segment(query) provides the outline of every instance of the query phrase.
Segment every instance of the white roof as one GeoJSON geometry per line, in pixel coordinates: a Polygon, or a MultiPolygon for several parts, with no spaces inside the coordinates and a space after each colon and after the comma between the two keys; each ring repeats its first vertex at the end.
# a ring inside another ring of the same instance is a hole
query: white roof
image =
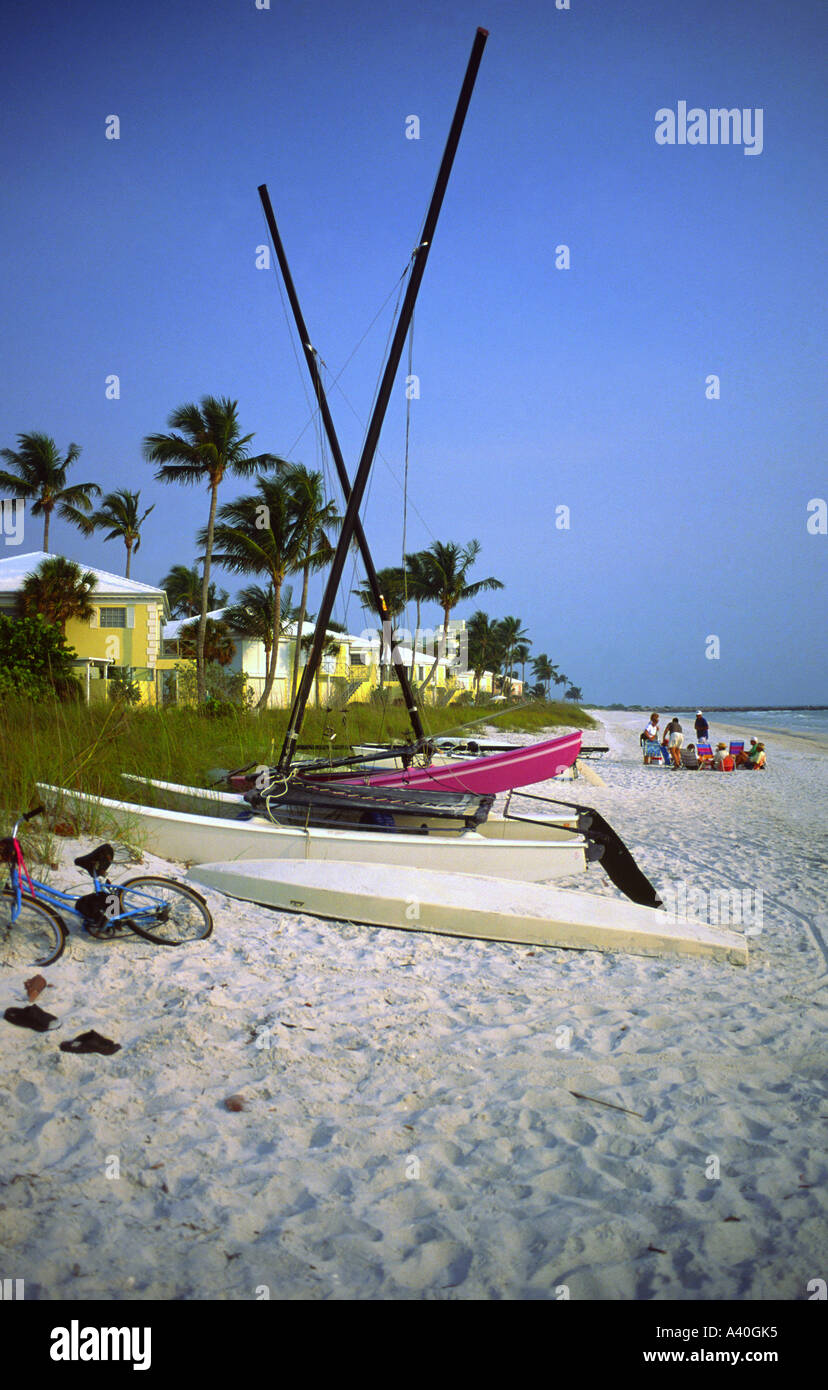
{"type": "MultiPolygon", "coordinates": [[[[433,664],[435,652],[430,653],[419,650],[412,652],[412,648],[406,645],[398,643],[392,645],[392,649],[396,648],[403,665],[410,665],[413,657],[416,664],[433,664]]],[[[353,650],[358,651],[379,653],[380,645],[380,639],[378,635],[371,638],[359,637],[350,638],[350,645],[353,650]]],[[[438,665],[452,666],[452,657],[440,657],[438,665]]],[[[385,655],[390,657],[387,644],[385,655]]]]}
{"type": "MultiPolygon", "coordinates": [[[[173,640],[178,639],[182,626],[199,621],[197,614],[190,617],[176,619],[165,624],[163,628],[163,636],[165,640],[173,640]]],[[[295,621],[285,626],[282,634],[282,638],[295,639],[298,625],[295,621]]],[[[219,621],[224,619],[230,607],[224,607],[219,609],[208,611],[208,618],[219,621]]],[[[343,643],[355,639],[350,639],[347,634],[329,630],[328,636],[343,643]]],[[[315,630],[315,624],[305,620],[302,631],[304,636],[312,635],[315,630]]]]}
{"type": "MultiPolygon", "coordinates": [[[[192,616],[175,619],[163,625],[162,632],[164,640],[174,640],[179,637],[182,627],[189,624],[197,623],[199,615],[197,614],[192,616]]],[[[216,610],[208,611],[207,617],[214,620],[221,620],[226,611],[225,607],[216,610]]]]}
{"type": "MultiPolygon", "coordinates": [[[[87,565],[82,561],[78,561],[82,568],[91,570],[97,580],[94,597],[113,597],[138,599],[165,598],[164,590],[87,565]]],[[[31,552],[24,554],[16,554],[0,560],[0,594],[11,594],[19,591],[27,577],[34,572],[42,561],[58,557],[45,552],[31,552]]]]}

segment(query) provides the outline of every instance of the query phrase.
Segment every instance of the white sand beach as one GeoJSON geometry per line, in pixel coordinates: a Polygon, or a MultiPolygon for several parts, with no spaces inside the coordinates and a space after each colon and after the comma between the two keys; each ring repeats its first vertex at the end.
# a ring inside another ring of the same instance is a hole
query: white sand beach
{"type": "MultiPolygon", "coordinates": [[[[335,923],[278,913],[207,892],[216,927],[209,941],[178,949],[91,940],[76,929],[37,1002],[61,1021],[58,1030],[38,1035],[0,1020],[0,1247],[4,1276],[25,1279],[27,1299],[109,1299],[803,1299],[828,1266],[828,1197],[826,1187],[828,920],[824,906],[827,748],[819,742],[767,734],[768,771],[722,775],[643,767],[638,744],[642,715],[607,713],[587,741],[611,746],[598,768],[606,785],[562,781],[532,790],[597,807],[619,831],[659,890],[738,890],[749,919],[750,967],[514,946],[335,923]],[[123,1046],[115,1056],[61,1054],[58,1043],[92,1027],[123,1046]],[[229,1111],[224,1100],[242,1095],[243,1110],[229,1111]]],[[[94,842],[63,841],[55,883],[81,883],[71,859],[94,842]]],[[[27,1003],[21,971],[0,975],[0,1009],[27,1003]]],[[[598,865],[563,886],[618,896],[598,865]]],[[[185,870],[146,854],[152,869],[184,875],[185,870]]]]}

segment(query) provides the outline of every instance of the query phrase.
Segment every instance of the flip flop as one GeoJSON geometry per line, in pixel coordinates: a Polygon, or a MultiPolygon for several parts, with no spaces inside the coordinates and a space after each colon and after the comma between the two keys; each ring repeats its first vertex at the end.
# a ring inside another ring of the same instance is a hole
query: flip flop
{"type": "Polygon", "coordinates": [[[7,1021],[17,1026],[31,1029],[40,1032],[49,1031],[53,1024],[59,1023],[57,1017],[48,1013],[34,1003],[24,1007],[13,1006],[6,1009],[3,1016],[7,1021]]]}
{"type": "Polygon", "coordinates": [[[121,1045],[105,1038],[94,1030],[90,1030],[73,1039],[60,1044],[60,1051],[75,1053],[99,1053],[105,1055],[110,1055],[121,1049],[121,1045]]]}

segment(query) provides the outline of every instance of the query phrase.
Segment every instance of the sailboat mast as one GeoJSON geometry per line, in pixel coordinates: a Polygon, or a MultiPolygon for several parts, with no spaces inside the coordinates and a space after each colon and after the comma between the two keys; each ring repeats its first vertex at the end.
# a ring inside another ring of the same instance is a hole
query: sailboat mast
{"type": "Polygon", "coordinates": [[[450,174],[488,34],[486,30],[478,28],[420,240],[413,257],[413,264],[385,369],[346,510],[328,581],[317,617],[313,644],[296,695],[278,765],[279,772],[286,772],[291,762],[315,672],[320,662],[327,629],[361,506],[383,422],[401,357],[450,174]]]}
{"type": "MultiPolygon", "coordinates": [[[[351,494],[350,482],[330,412],[326,395],[275,218],[267,187],[263,183],[258,190],[302,346],[334,462],[347,505],[351,494]]],[[[361,522],[357,519],[354,531],[361,555],[371,593],[382,623],[383,637],[390,626],[390,618],[361,522]]],[[[407,670],[401,661],[393,656],[396,648],[392,645],[392,661],[412,726],[414,737],[417,741],[425,739],[425,732],[407,670]]]]}

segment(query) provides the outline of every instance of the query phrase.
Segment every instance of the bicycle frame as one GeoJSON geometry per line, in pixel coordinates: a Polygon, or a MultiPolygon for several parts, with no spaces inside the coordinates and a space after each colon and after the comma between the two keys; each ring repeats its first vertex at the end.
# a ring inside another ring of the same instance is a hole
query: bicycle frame
{"type": "MultiPolygon", "coordinates": [[[[30,876],[22,854],[22,849],[17,838],[19,822],[15,825],[11,836],[17,857],[10,864],[10,884],[15,896],[11,917],[12,923],[19,917],[22,905],[22,867],[33,898],[42,901],[59,914],[69,911],[86,926],[86,917],[75,905],[85,894],[74,895],[55,888],[30,876]]],[[[107,917],[107,926],[128,925],[134,919],[157,909],[160,904],[158,899],[141,889],[130,889],[130,894],[146,900],[146,907],[133,907],[129,912],[121,912],[107,917]]],[[[110,892],[113,899],[120,904],[119,888],[107,879],[102,879],[96,874],[92,874],[93,892],[110,892]]]]}

